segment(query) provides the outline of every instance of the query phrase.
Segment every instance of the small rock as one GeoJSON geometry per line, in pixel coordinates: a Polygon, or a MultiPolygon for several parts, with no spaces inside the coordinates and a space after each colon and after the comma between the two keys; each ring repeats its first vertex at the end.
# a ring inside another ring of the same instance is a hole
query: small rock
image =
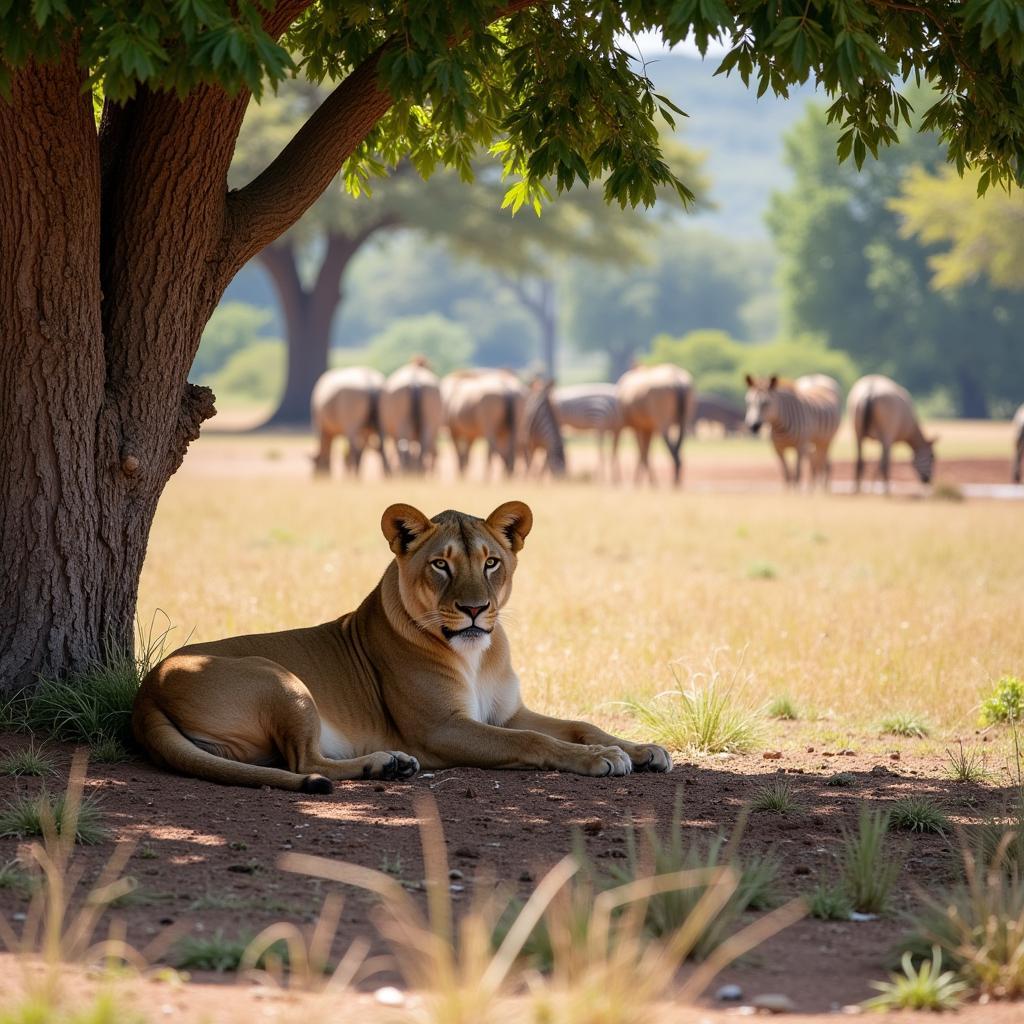
{"type": "Polygon", "coordinates": [[[762,755],[763,759],[778,760],[782,758],[782,751],[765,751],[762,755]]]}
{"type": "Polygon", "coordinates": [[[464,874],[461,870],[457,869],[451,869],[449,872],[449,879],[453,881],[460,881],[464,879],[464,874]]]}
{"type": "Polygon", "coordinates": [[[405,995],[398,989],[392,986],[386,986],[377,990],[374,994],[376,1002],[381,1005],[393,1007],[400,1007],[405,1005],[405,995]]]}
{"type": "Polygon", "coordinates": [[[373,786],[373,790],[376,792],[386,792],[386,786],[380,783],[378,783],[373,786]]]}
{"type": "Polygon", "coordinates": [[[856,756],[856,752],[851,749],[847,748],[840,751],[839,754],[842,756],[856,756]]]}
{"type": "Polygon", "coordinates": [[[743,994],[740,986],[735,984],[727,984],[720,987],[717,991],[715,995],[716,1000],[726,1002],[735,1002],[741,1000],[743,994]]]}
{"type": "Polygon", "coordinates": [[[454,856],[465,859],[477,859],[479,855],[478,851],[472,848],[462,846],[454,850],[454,856]]]}
{"type": "Polygon", "coordinates": [[[450,892],[455,893],[460,893],[465,891],[465,886],[457,883],[452,883],[449,887],[450,892]]]}
{"type": "Polygon", "coordinates": [[[23,922],[27,920],[27,914],[23,912],[16,912],[11,915],[13,920],[17,922],[23,922]]]}
{"type": "Polygon", "coordinates": [[[587,820],[582,827],[585,834],[592,835],[596,835],[602,832],[604,825],[602,820],[598,818],[587,820]]]}
{"type": "Polygon", "coordinates": [[[767,993],[756,996],[752,1001],[751,1005],[756,1009],[766,1011],[773,1014],[794,1012],[796,1007],[793,1001],[786,995],[779,993],[767,993]]]}
{"type": "Polygon", "coordinates": [[[813,746],[809,746],[805,749],[807,753],[813,753],[815,752],[815,748],[813,746]]]}
{"type": "Polygon", "coordinates": [[[530,882],[534,881],[534,876],[529,870],[525,870],[520,873],[518,881],[523,882],[530,882]]]}
{"type": "Polygon", "coordinates": [[[467,787],[464,793],[464,797],[470,799],[476,798],[477,794],[471,787],[467,787]]]}
{"type": "Polygon", "coordinates": [[[878,920],[879,915],[854,911],[850,913],[849,920],[853,922],[868,922],[878,920]]]}
{"type": "Polygon", "coordinates": [[[891,761],[897,761],[897,762],[901,760],[901,753],[898,751],[892,751],[889,756],[891,761]]]}
{"type": "Polygon", "coordinates": [[[889,768],[884,765],[875,765],[870,769],[870,774],[877,776],[891,774],[889,768]]]}
{"type": "Polygon", "coordinates": [[[559,794],[547,794],[546,800],[550,802],[560,802],[565,800],[567,798],[563,795],[559,794]]]}
{"type": "Polygon", "coordinates": [[[806,876],[811,874],[812,870],[808,865],[802,864],[796,864],[793,869],[793,874],[796,875],[806,876]]]}

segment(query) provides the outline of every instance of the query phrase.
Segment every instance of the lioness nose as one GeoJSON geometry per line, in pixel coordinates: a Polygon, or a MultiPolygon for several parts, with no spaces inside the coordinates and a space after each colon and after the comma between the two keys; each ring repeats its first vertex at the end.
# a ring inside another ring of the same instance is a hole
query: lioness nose
{"type": "Polygon", "coordinates": [[[471,619],[475,620],[475,618],[489,607],[489,601],[484,604],[479,606],[467,606],[456,603],[456,607],[461,611],[468,615],[471,619]]]}

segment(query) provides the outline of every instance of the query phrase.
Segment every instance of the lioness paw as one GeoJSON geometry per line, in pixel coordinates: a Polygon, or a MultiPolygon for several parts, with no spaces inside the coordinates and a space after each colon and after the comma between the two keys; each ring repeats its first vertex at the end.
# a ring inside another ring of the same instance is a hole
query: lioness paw
{"type": "Polygon", "coordinates": [[[415,775],[419,770],[419,764],[416,758],[399,751],[381,751],[369,755],[370,761],[364,768],[363,773],[365,778],[378,778],[386,780],[405,779],[415,775]]]}
{"type": "Polygon", "coordinates": [[[672,760],[666,749],[654,744],[644,744],[629,747],[629,752],[634,771],[641,772],[653,772],[664,773],[672,770],[672,760]]]}
{"type": "Polygon", "coordinates": [[[588,769],[583,773],[600,777],[609,776],[622,776],[632,773],[632,763],[630,757],[619,746],[590,746],[591,755],[588,761],[588,769]]]}

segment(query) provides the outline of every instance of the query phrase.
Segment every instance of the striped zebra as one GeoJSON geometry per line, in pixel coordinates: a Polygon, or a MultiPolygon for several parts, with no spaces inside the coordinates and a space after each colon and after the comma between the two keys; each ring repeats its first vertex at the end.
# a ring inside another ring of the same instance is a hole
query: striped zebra
{"type": "Polygon", "coordinates": [[[840,388],[835,380],[823,374],[805,375],[792,382],[782,382],[775,374],[767,379],[755,379],[748,374],[745,421],[752,433],[757,434],[765,423],[771,428],[771,439],[781,464],[784,479],[787,485],[799,487],[804,456],[809,460],[811,487],[817,480],[827,489],[831,472],[829,449],[840,423],[840,388]],[[790,447],[796,450],[796,471],[791,474],[785,453],[790,447]]]}
{"type": "Polygon", "coordinates": [[[1013,479],[1015,483],[1021,483],[1024,466],[1024,403],[1017,410],[1013,420],[1013,427],[1015,446],[1015,452],[1013,468],[1013,479]]]}
{"type": "Polygon", "coordinates": [[[551,399],[555,414],[561,426],[580,431],[596,432],[598,439],[598,452],[601,475],[605,476],[605,435],[611,434],[610,473],[612,481],[618,482],[619,476],[617,453],[621,434],[624,424],[621,406],[618,399],[616,386],[608,383],[588,383],[554,388],[551,399]]]}
{"type": "Polygon", "coordinates": [[[526,472],[530,473],[534,456],[541,448],[545,453],[544,467],[556,478],[564,477],[566,473],[566,455],[560,424],[552,401],[553,381],[537,378],[531,383],[527,396],[524,413],[524,453],[526,472]]]}
{"type": "Polygon", "coordinates": [[[912,463],[921,481],[926,484],[931,481],[934,468],[934,439],[925,438],[919,424],[910,394],[902,387],[888,377],[876,374],[860,378],[852,387],[847,400],[847,409],[854,428],[856,443],[855,491],[859,492],[864,471],[863,442],[866,438],[878,440],[882,448],[879,470],[885,492],[889,494],[890,459],[892,446],[902,441],[912,449],[912,463]]]}

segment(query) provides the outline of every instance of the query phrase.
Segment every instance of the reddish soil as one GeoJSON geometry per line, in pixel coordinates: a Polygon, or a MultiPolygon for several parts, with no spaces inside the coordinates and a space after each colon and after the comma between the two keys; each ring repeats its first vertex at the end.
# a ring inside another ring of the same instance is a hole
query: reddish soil
{"type": "MultiPolygon", "coordinates": [[[[624,828],[632,818],[668,829],[677,790],[683,792],[683,827],[696,836],[732,831],[741,808],[760,784],[782,772],[791,783],[799,808],[788,815],[753,813],[740,847],[743,853],[773,852],[781,859],[781,895],[794,896],[834,877],[842,828],[854,826],[862,800],[881,805],[910,793],[934,797],[956,823],[974,822],[1006,806],[1008,790],[954,783],[944,778],[938,759],[914,756],[912,741],[902,741],[902,759],[806,750],[795,731],[792,746],[777,761],[753,755],[678,764],[671,775],[599,780],[549,773],[454,770],[422,775],[408,782],[341,782],[330,796],[314,797],[277,791],[228,788],[165,774],[142,761],[90,767],[87,788],[99,801],[112,838],[138,843],[127,871],[140,882],[140,900],[117,911],[127,923],[129,941],[141,949],[170,927],[198,934],[253,934],[274,921],[313,922],[326,886],[318,881],[278,870],[275,862],[283,851],[298,850],[379,868],[385,864],[415,888],[423,872],[414,804],[422,794],[435,797],[444,826],[452,868],[464,873],[465,893],[455,893],[456,907],[468,903],[475,878],[496,877],[524,894],[545,869],[570,850],[577,831],[597,866],[621,864],[625,854],[624,828]],[[854,777],[849,786],[825,786],[825,779],[841,769],[854,777]]],[[[870,996],[869,981],[885,977],[891,944],[902,928],[897,912],[912,909],[922,890],[939,891],[957,872],[956,840],[935,835],[894,836],[905,865],[892,915],[870,923],[801,921],[727,971],[713,987],[726,982],[740,983],[747,998],[768,992],[786,994],[802,1012],[825,1012],[870,996]]],[[[335,949],[340,954],[355,936],[366,936],[383,952],[371,922],[371,899],[355,892],[347,900],[335,949]]],[[[78,849],[88,879],[95,876],[112,852],[110,842],[78,849]]],[[[39,789],[38,780],[0,778],[0,799],[39,789]]],[[[0,912],[10,921],[26,904],[9,890],[0,889],[0,912]]],[[[0,865],[17,857],[22,841],[0,838],[0,865]]],[[[23,736],[0,736],[0,750],[24,745],[23,736]]],[[[54,746],[66,768],[71,748],[54,746]]]]}

